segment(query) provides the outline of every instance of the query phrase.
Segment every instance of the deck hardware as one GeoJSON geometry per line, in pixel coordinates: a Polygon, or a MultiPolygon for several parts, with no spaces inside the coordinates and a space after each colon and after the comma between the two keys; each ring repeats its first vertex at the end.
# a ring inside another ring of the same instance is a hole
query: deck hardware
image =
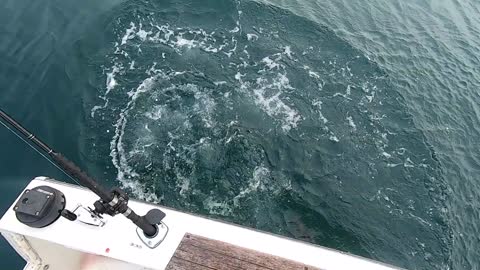
{"type": "Polygon", "coordinates": [[[78,221],[88,225],[102,227],[106,224],[106,221],[100,216],[91,209],[85,207],[81,205],[77,205],[77,206],[73,211],[73,213],[77,215],[77,219],[78,221]]]}
{"type": "Polygon", "coordinates": [[[158,225],[156,225],[158,229],[157,230],[157,234],[153,237],[149,237],[144,234],[138,227],[137,229],[137,234],[140,239],[148,248],[153,249],[160,245],[163,241],[168,233],[169,230],[165,223],[161,223],[158,225]]]}
{"type": "Polygon", "coordinates": [[[19,198],[15,205],[14,210],[18,221],[28,226],[36,228],[43,228],[55,222],[61,215],[62,211],[64,211],[66,202],[64,194],[58,190],[48,186],[39,186],[30,190],[26,190],[19,198]],[[43,194],[48,191],[51,195],[47,197],[43,194]]]}

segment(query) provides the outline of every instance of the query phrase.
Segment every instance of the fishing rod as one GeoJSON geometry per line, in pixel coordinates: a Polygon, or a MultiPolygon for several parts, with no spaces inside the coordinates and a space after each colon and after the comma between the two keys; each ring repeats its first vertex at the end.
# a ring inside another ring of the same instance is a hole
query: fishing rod
{"type": "MultiPolygon", "coordinates": [[[[32,142],[36,147],[48,155],[57,167],[73,179],[77,180],[83,185],[100,197],[94,204],[94,212],[99,215],[106,214],[113,216],[117,214],[122,214],[140,228],[147,237],[155,237],[158,231],[158,225],[165,216],[163,212],[158,209],[151,209],[146,215],[142,216],[137,215],[128,205],[129,196],[124,191],[118,188],[114,188],[109,192],[95,180],[73,163],[61,154],[55,151],[45,143],[38,138],[1,109],[0,110],[0,118],[5,123],[11,126],[14,130],[7,128],[29,145],[36,150],[28,141],[32,142]],[[22,139],[22,136],[27,140],[22,139]]],[[[75,219],[66,217],[71,220],[75,219]]]]}

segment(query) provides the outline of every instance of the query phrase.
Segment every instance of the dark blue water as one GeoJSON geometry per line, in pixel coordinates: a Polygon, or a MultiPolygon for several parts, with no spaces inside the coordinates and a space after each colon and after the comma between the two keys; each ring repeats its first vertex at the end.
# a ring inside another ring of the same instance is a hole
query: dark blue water
{"type": "MultiPolygon", "coordinates": [[[[107,185],[121,185],[135,197],[311,242],[411,269],[479,269],[479,207],[480,187],[475,174],[479,172],[478,140],[480,127],[479,86],[480,5],[473,1],[324,1],[171,1],[84,1],[80,3],[69,1],[5,1],[0,12],[2,38],[0,42],[0,106],[107,185]]],[[[34,176],[46,175],[66,180],[61,174],[4,130],[0,130],[3,154],[0,158],[2,186],[1,211],[5,210],[25,184],[34,176]]],[[[22,263],[5,244],[0,253],[7,258],[8,268],[20,268],[22,263]]]]}

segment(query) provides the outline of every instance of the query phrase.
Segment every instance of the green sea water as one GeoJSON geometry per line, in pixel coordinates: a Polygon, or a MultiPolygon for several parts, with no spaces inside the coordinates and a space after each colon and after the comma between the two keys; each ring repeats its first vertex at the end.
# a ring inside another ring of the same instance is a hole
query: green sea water
{"type": "MultiPolygon", "coordinates": [[[[479,181],[480,95],[480,4],[475,1],[354,1],[332,0],[192,1],[186,0],[152,1],[7,1],[0,3],[0,106],[55,148],[70,158],[107,186],[120,185],[134,197],[337,249],[409,269],[480,269],[479,209],[480,187],[479,181]]],[[[67,181],[66,177],[6,131],[0,128],[1,151],[0,162],[0,212],[4,212],[31,178],[42,174],[67,181]]],[[[0,254],[8,269],[22,269],[24,262],[2,241],[0,254]]]]}

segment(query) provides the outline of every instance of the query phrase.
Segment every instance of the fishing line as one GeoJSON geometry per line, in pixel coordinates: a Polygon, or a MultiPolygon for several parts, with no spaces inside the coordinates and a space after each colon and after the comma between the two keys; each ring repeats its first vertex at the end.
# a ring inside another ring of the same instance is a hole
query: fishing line
{"type": "Polygon", "coordinates": [[[0,122],[3,126],[31,148],[40,155],[51,164],[54,166],[63,173],[80,186],[83,186],[77,180],[67,173],[61,168],[56,164],[49,158],[30,143],[7,125],[2,121],[0,121],[0,122]]]}

